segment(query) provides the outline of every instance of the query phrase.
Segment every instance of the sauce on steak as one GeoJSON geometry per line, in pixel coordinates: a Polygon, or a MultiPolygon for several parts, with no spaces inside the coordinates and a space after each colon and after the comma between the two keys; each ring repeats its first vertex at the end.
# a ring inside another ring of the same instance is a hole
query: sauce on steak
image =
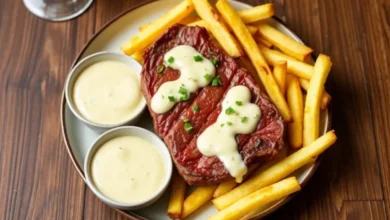
{"type": "Polygon", "coordinates": [[[222,108],[221,103],[228,90],[234,86],[241,85],[248,87],[251,92],[251,102],[256,104],[260,107],[262,116],[254,132],[246,135],[242,134],[236,136],[239,151],[247,166],[257,162],[264,162],[272,159],[284,146],[283,138],[284,130],[283,120],[276,108],[265,94],[260,89],[253,77],[246,69],[239,67],[236,61],[221,49],[212,43],[206,29],[199,27],[191,27],[180,25],[175,25],[168,30],[144,54],[144,64],[141,76],[141,88],[147,102],[149,110],[152,116],[156,133],[164,140],[168,147],[178,171],[190,185],[208,185],[222,182],[232,178],[221,162],[217,157],[207,157],[201,154],[196,145],[198,136],[209,126],[215,122],[222,108]],[[221,81],[221,86],[208,86],[200,89],[191,95],[188,100],[177,104],[168,112],[161,114],[155,114],[151,108],[151,99],[162,84],[179,78],[180,72],[167,66],[162,72],[158,71],[158,67],[164,64],[164,54],[178,45],[187,45],[191,46],[208,59],[217,61],[217,75],[221,81]],[[185,119],[191,120],[192,129],[189,133],[184,129],[185,119]],[[198,107],[198,111],[193,110],[194,105],[198,107]]]}

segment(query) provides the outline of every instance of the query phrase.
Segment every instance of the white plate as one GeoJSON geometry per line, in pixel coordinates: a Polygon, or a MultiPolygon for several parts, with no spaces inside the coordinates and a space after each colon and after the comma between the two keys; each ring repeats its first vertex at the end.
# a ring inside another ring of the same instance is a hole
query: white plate
{"type": "MultiPolygon", "coordinates": [[[[73,63],[77,63],[82,58],[95,52],[104,51],[121,52],[119,48],[121,44],[137,33],[140,26],[156,19],[164,13],[178,4],[181,0],[164,0],[160,1],[156,1],[133,8],[115,18],[100,30],[87,44],[73,63]]],[[[88,149],[100,133],[87,126],[77,119],[66,105],[64,96],[62,102],[61,114],[62,126],[64,139],[70,156],[76,168],[84,180],[82,165],[88,149]]],[[[160,220],[169,219],[166,214],[168,198],[168,193],[167,191],[161,199],[151,206],[131,213],[118,210],[123,214],[134,219],[139,219],[141,216],[148,219],[156,219],[160,220]]],[[[314,172],[319,162],[318,158],[316,163],[307,165],[299,170],[294,174],[302,185],[306,183],[314,172]]],[[[217,210],[209,203],[186,219],[205,219],[217,210]]],[[[273,19],[268,19],[269,23],[287,35],[301,42],[297,36],[282,24],[273,19]]],[[[263,217],[281,206],[291,198],[282,199],[265,210],[250,216],[263,217]]],[[[147,110],[138,125],[153,131],[152,121],[147,110]]],[[[329,129],[330,119],[327,111],[321,113],[322,119],[322,129],[321,134],[329,129]]],[[[240,10],[252,7],[246,4],[234,1],[229,1],[235,9],[240,10]]]]}

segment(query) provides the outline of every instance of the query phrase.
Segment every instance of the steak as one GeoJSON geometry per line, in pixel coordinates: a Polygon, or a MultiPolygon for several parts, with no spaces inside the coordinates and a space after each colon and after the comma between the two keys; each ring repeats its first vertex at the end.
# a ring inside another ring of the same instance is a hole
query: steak
{"type": "Polygon", "coordinates": [[[251,92],[251,102],[256,104],[261,108],[262,116],[256,129],[252,134],[236,136],[239,151],[247,166],[256,163],[263,163],[273,159],[278,152],[284,147],[283,137],[284,131],[284,123],[276,108],[261,90],[250,73],[245,69],[240,67],[236,61],[211,41],[207,31],[201,27],[190,27],[177,24],[165,32],[144,54],[144,64],[141,76],[141,88],[153,120],[155,132],[163,139],[168,147],[178,171],[189,185],[205,185],[216,184],[232,178],[220,160],[216,157],[205,157],[199,151],[196,145],[198,136],[209,126],[215,122],[222,108],[222,101],[229,88],[239,85],[247,86],[251,92]],[[193,47],[206,58],[218,60],[216,73],[220,78],[222,86],[208,86],[200,89],[196,92],[191,94],[189,100],[178,103],[168,112],[161,114],[155,114],[151,108],[151,99],[163,83],[177,79],[180,75],[180,71],[167,67],[159,74],[157,68],[164,64],[164,54],[177,45],[188,45],[193,47]],[[186,132],[183,120],[189,119],[193,128],[191,132],[186,132]],[[195,105],[199,106],[199,111],[195,112],[191,109],[195,105]]]}

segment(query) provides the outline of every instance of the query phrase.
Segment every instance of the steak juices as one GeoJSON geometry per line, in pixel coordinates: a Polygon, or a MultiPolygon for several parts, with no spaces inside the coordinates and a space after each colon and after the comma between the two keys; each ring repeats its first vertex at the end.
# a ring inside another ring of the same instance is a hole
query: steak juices
{"type": "Polygon", "coordinates": [[[175,164],[179,172],[190,185],[206,185],[219,183],[236,177],[236,181],[240,181],[248,166],[256,162],[264,162],[272,159],[284,146],[283,140],[284,126],[282,118],[275,107],[261,90],[249,72],[245,69],[238,66],[237,62],[212,43],[206,30],[200,27],[189,27],[181,25],[175,25],[168,30],[154,45],[145,52],[144,59],[144,66],[141,76],[141,88],[146,100],[153,119],[156,133],[163,138],[169,149],[175,164]],[[193,51],[179,56],[188,56],[192,59],[196,66],[198,80],[204,80],[196,86],[181,82],[180,78],[185,74],[181,73],[184,67],[179,68],[180,62],[175,64],[175,59],[183,59],[183,57],[174,57],[173,48],[182,48],[182,44],[193,51]],[[210,135],[208,130],[218,126],[223,135],[210,135]],[[163,111],[155,106],[155,99],[168,104],[163,111]],[[173,81],[179,82],[176,86],[164,91],[164,84],[173,81]],[[228,138],[234,139],[233,148],[226,146],[228,138]],[[242,110],[247,106],[251,106],[251,110],[242,110]],[[213,64],[215,69],[209,67],[209,61],[213,64]],[[240,125],[240,130],[235,126],[240,125]],[[205,65],[202,69],[202,61],[205,65]],[[204,85],[208,80],[209,84],[204,85]]]}

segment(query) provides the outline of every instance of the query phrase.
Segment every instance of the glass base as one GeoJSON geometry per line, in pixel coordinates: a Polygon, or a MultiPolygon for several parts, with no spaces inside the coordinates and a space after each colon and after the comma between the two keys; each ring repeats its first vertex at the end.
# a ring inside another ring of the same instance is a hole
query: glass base
{"type": "Polygon", "coordinates": [[[63,21],[71,19],[76,17],[80,15],[87,10],[90,5],[92,4],[93,0],[23,0],[24,3],[28,10],[35,15],[41,18],[52,21],[63,21]]]}

